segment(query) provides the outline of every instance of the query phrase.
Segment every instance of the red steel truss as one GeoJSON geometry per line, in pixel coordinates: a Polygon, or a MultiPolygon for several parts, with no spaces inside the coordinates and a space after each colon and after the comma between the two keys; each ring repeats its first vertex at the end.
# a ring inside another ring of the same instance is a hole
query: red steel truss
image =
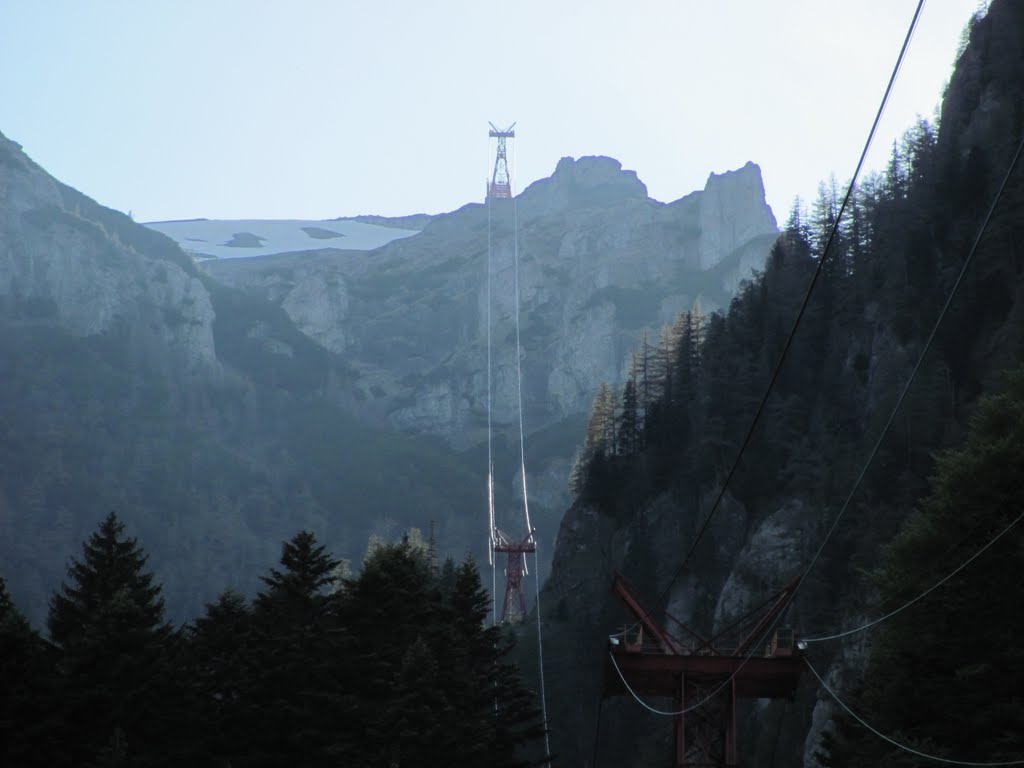
{"type": "Polygon", "coordinates": [[[488,184],[488,198],[512,198],[511,177],[508,166],[506,140],[515,137],[514,123],[504,130],[497,128],[493,123],[489,123],[490,127],[489,137],[497,139],[497,152],[492,177],[488,184]]]}
{"type": "Polygon", "coordinates": [[[525,554],[537,551],[533,531],[523,539],[519,540],[512,539],[499,529],[495,528],[493,548],[494,553],[507,553],[507,562],[505,571],[506,586],[501,617],[501,623],[520,623],[526,613],[526,604],[522,589],[522,580],[526,570],[525,554]]]}
{"type": "Polygon", "coordinates": [[[673,765],[679,768],[737,766],[736,701],[741,698],[793,698],[803,665],[793,631],[784,628],[770,631],[791,600],[799,583],[796,579],[755,609],[709,640],[670,615],[666,615],[682,632],[669,633],[643,608],[625,578],[616,572],[611,587],[637,621],[634,625],[610,637],[609,656],[605,672],[605,696],[630,695],[671,700],[675,732],[673,765]]]}

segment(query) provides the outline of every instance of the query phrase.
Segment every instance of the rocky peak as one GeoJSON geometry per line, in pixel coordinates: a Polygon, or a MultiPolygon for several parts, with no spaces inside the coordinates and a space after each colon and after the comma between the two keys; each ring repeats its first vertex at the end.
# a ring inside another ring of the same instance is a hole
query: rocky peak
{"type": "Polygon", "coordinates": [[[729,254],[745,243],[760,235],[777,232],[777,222],[771,209],[766,202],[760,167],[749,161],[742,168],[720,174],[710,174],[700,197],[699,227],[701,232],[700,255],[700,268],[708,269],[716,265],[723,255],[729,254]]]}
{"type": "Polygon", "coordinates": [[[542,215],[556,213],[570,207],[601,207],[620,204],[629,199],[647,200],[647,189],[634,170],[623,170],[620,161],[604,156],[586,156],[578,159],[563,157],[558,163],[551,177],[533,182],[520,196],[521,209],[525,214],[542,215]]]}

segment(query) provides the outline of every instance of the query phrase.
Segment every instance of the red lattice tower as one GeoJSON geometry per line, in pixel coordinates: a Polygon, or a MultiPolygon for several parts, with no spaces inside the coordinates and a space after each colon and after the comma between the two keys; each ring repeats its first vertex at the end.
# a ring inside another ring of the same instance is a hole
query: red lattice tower
{"type": "Polygon", "coordinates": [[[796,579],[709,640],[665,611],[665,616],[676,624],[679,633],[674,637],[641,606],[632,588],[619,573],[615,573],[612,588],[635,620],[629,627],[609,637],[609,658],[605,673],[604,696],[643,696],[671,700],[674,714],[674,752],[672,765],[676,768],[732,768],[738,765],[736,702],[744,698],[771,699],[794,698],[803,664],[801,650],[793,629],[774,629],[793,597],[800,580],[796,579]]]}
{"type": "Polygon", "coordinates": [[[498,129],[493,123],[489,123],[490,127],[489,136],[497,139],[497,150],[494,168],[491,180],[488,183],[488,198],[512,198],[511,177],[508,166],[506,140],[515,137],[514,123],[504,130],[498,129]]]}
{"type": "Polygon", "coordinates": [[[524,539],[514,540],[495,526],[494,530],[493,549],[494,553],[505,553],[508,557],[505,571],[506,586],[501,617],[501,623],[520,623],[526,614],[526,604],[522,589],[523,576],[527,573],[526,566],[526,554],[537,551],[534,536],[535,531],[531,531],[524,539]]]}

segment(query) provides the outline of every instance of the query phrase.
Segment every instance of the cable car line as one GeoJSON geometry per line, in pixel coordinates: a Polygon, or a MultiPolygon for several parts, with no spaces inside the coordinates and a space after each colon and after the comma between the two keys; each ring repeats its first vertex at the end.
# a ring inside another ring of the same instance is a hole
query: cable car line
{"type": "MultiPolygon", "coordinates": [[[[1024,133],[1019,144],[957,278],[935,323],[916,364],[886,424],[847,498],[813,557],[799,578],[793,593],[793,600],[803,585],[842,518],[893,423],[906,396],[916,376],[959,287],[970,265],[993,215],[1024,149],[1024,133]]],[[[722,691],[739,673],[753,655],[756,647],[755,643],[734,671],[722,684],[703,699],[681,710],[672,712],[660,711],[645,704],[630,688],[630,692],[644,707],[657,714],[674,716],[687,713],[701,706],[722,691]]],[[[771,634],[783,618],[781,613],[771,624],[764,634],[771,634]]],[[[999,538],[1023,518],[1023,514],[995,538],[999,538]]],[[[955,574],[981,553],[981,551],[959,567],[955,574]]],[[[883,620],[899,612],[902,608],[887,616],[883,620]]],[[[982,551],[995,542],[994,538],[982,551]]],[[[920,595],[914,602],[925,595],[920,595]]],[[[822,640],[832,638],[816,638],[822,640]]]]}
{"type": "Polygon", "coordinates": [[[930,587],[899,607],[874,620],[852,629],[833,634],[814,637],[800,637],[804,643],[812,643],[828,641],[843,638],[864,631],[888,620],[922,599],[952,578],[968,566],[1020,522],[1024,517],[1024,511],[1019,516],[992,538],[969,558],[963,562],[956,568],[930,587]]]}
{"type": "Polygon", "coordinates": [[[691,557],[717,511],[756,429],[792,344],[797,330],[808,308],[813,290],[820,276],[847,207],[851,199],[857,181],[900,70],[926,0],[918,0],[916,8],[857,164],[821,255],[781,354],[733,463],[722,484],[711,509],[677,570],[660,597],[663,603],[691,557]]]}
{"type": "Polygon", "coordinates": [[[1013,760],[1009,761],[983,762],[963,761],[946,758],[922,752],[897,741],[874,728],[853,710],[831,689],[805,656],[803,661],[817,679],[821,686],[835,701],[849,715],[864,727],[880,738],[901,750],[922,758],[950,765],[995,768],[1001,766],[1009,766],[1024,765],[1024,759],[1013,760]]]}

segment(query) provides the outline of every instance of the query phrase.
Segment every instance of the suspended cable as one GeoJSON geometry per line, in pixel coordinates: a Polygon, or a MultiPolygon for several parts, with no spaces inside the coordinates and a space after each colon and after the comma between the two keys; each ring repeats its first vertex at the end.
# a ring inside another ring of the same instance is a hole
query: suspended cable
{"type": "Polygon", "coordinates": [[[1024,132],[1018,146],[969,252],[925,343],[917,362],[899,397],[885,425],[855,482],[825,537],[797,585],[796,590],[800,588],[849,506],[890,429],[935,338],[942,322],[972,261],[975,254],[1024,148],[1024,132]]]}
{"type": "MultiPolygon", "coordinates": [[[[532,538],[533,529],[530,519],[525,461],[525,442],[523,420],[522,378],[521,367],[519,266],[518,209],[517,197],[513,196],[513,250],[514,272],[514,303],[515,341],[518,411],[522,488],[524,510],[528,535],[532,538]]],[[[514,149],[513,160],[514,168],[516,167],[518,151],[514,149]]]]}
{"type": "Polygon", "coordinates": [[[546,693],[542,634],[541,609],[539,583],[539,560],[535,544],[534,554],[535,558],[535,609],[537,620],[538,664],[539,668],[540,694],[545,744],[546,765],[550,765],[550,758],[551,752],[550,748],[546,702],[546,693]]]}
{"type": "MultiPolygon", "coordinates": [[[[794,598],[804,583],[849,505],[891,426],[930,347],[983,237],[993,214],[1024,149],[1024,132],[1020,142],[957,278],[935,323],[918,360],[884,428],[835,520],[795,586],[792,594],[794,598]]],[[[703,699],[683,709],[675,711],[665,711],[652,707],[642,700],[628,685],[612,654],[613,664],[628,691],[642,706],[655,714],[667,716],[677,716],[694,710],[716,696],[736,677],[753,655],[758,646],[756,642],[751,644],[751,649],[728,678],[703,699]]],[[[771,634],[782,619],[784,612],[780,613],[761,636],[771,634]]],[[[1021,518],[1020,517],[999,535],[1000,537],[1021,518]]],[[[985,546],[990,546],[994,541],[985,546]]]]}
{"type": "Polygon", "coordinates": [[[835,701],[848,714],[864,727],[880,738],[901,750],[922,758],[946,764],[964,766],[990,767],[1024,765],[1024,759],[1008,761],[985,762],[963,761],[945,758],[925,753],[901,743],[882,733],[868,723],[839,698],[837,694],[829,687],[808,660],[805,656],[804,662],[817,679],[821,686],[835,701]]]}
{"type": "Polygon", "coordinates": [[[489,185],[486,204],[487,212],[486,311],[486,331],[487,365],[486,379],[487,393],[487,487],[489,520],[488,543],[488,558],[492,572],[492,624],[496,624],[496,564],[493,550],[495,543],[495,529],[496,525],[494,499],[492,417],[492,319],[491,315],[492,291],[492,236],[491,195],[489,185]]]}
{"type": "Polygon", "coordinates": [[[595,731],[592,750],[591,768],[597,768],[598,764],[598,752],[602,712],[604,698],[599,698],[595,726],[595,731]]]}
{"type": "Polygon", "coordinates": [[[488,452],[488,483],[489,535],[493,546],[494,540],[495,518],[494,495],[492,434],[492,327],[491,307],[492,301],[492,285],[491,264],[492,260],[491,207],[491,197],[488,193],[487,206],[487,278],[486,283],[487,367],[487,430],[488,452]]]}
{"type": "Polygon", "coordinates": [[[681,574],[717,511],[728,487],[739,466],[741,459],[753,436],[792,344],[797,330],[806,312],[814,288],[820,276],[850,199],[900,70],[926,0],[918,0],[916,8],[857,164],[821,255],[781,354],[733,463],[717,495],[712,507],[675,574],[662,594],[661,602],[664,602],[675,582],[681,574]]]}
{"type": "MultiPolygon", "coordinates": [[[[646,703],[633,689],[627,681],[616,661],[614,653],[609,652],[609,656],[616,671],[625,688],[638,703],[647,710],[654,714],[661,716],[676,716],[687,713],[691,709],[704,703],[703,701],[693,707],[683,708],[685,709],[671,711],[661,710],[646,703]]],[[[705,701],[713,697],[717,691],[711,694],[705,701]]]]}
{"type": "Polygon", "coordinates": [[[801,637],[802,641],[806,643],[821,642],[838,639],[864,631],[893,617],[922,599],[956,575],[987,550],[1024,518],[1024,513],[1021,514],[969,558],[948,574],[929,588],[901,606],[872,621],[855,628],[834,634],[809,638],[801,637]]]}

